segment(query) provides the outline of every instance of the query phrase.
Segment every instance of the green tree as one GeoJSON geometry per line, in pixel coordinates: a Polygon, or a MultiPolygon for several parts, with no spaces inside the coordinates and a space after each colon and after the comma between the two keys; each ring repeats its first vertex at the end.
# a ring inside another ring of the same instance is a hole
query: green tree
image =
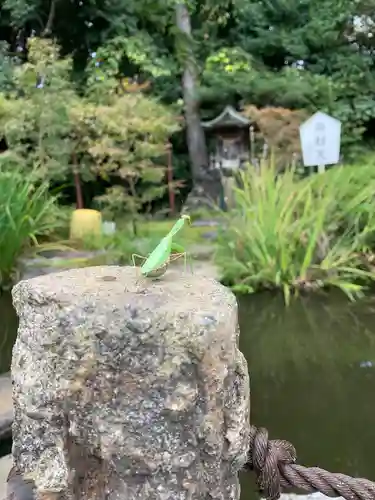
{"type": "MultiPolygon", "coordinates": [[[[181,2],[154,0],[94,0],[87,2],[61,0],[4,0],[0,8],[1,33],[5,41],[10,42],[10,51],[0,50],[1,87],[8,85],[14,54],[24,61],[28,60],[27,42],[32,34],[52,37],[60,45],[62,54],[72,58],[65,82],[72,82],[72,75],[80,85],[79,92],[86,95],[87,84],[93,92],[93,77],[98,91],[95,100],[105,100],[104,86],[111,88],[115,79],[118,90],[126,80],[130,85],[147,84],[147,93],[161,98],[163,102],[183,112],[182,99],[185,105],[186,123],[196,123],[188,137],[197,139],[195,146],[189,146],[193,175],[203,169],[196,165],[206,163],[199,118],[210,118],[229,103],[239,106],[254,105],[260,108],[267,106],[314,111],[318,108],[343,120],[343,139],[344,151],[356,152],[355,146],[364,147],[363,137],[371,136],[375,118],[375,108],[372,90],[374,86],[374,0],[301,0],[280,0],[259,2],[255,0],[210,0],[181,2]],[[188,75],[193,75],[194,86],[187,92],[188,75]],[[180,21],[190,22],[189,34],[180,21]],[[185,15],[175,15],[184,9],[185,15]]],[[[177,140],[180,156],[186,153],[186,142],[181,133],[177,140]]]]}
{"type": "MultiPolygon", "coordinates": [[[[350,145],[361,140],[365,128],[375,117],[375,103],[373,97],[375,78],[373,54],[374,0],[361,0],[354,2],[343,0],[336,2],[332,0],[278,0],[271,2],[263,2],[236,0],[236,26],[232,33],[232,40],[263,65],[268,70],[268,80],[273,89],[272,96],[284,95],[285,85],[278,87],[280,78],[288,74],[288,68],[298,68],[298,77],[296,70],[290,74],[289,82],[295,93],[296,99],[290,103],[290,107],[307,107],[314,110],[318,107],[333,114],[344,122],[344,143],[350,145]]],[[[269,104],[267,99],[262,105],[269,104]]]]}
{"type": "Polygon", "coordinates": [[[8,155],[13,155],[26,171],[37,171],[40,178],[60,181],[65,179],[70,168],[70,161],[72,150],[72,144],[68,139],[72,127],[69,117],[69,109],[75,106],[79,99],[70,80],[71,64],[71,58],[60,59],[58,47],[46,40],[34,38],[29,41],[28,50],[29,54],[27,62],[14,68],[13,73],[13,89],[9,92],[0,94],[0,124],[9,149],[8,155]]]}
{"type": "Polygon", "coordinates": [[[26,171],[36,171],[40,178],[64,181],[76,172],[83,181],[98,178],[109,180],[119,188],[110,189],[102,200],[111,206],[111,193],[118,204],[119,193],[122,193],[123,203],[132,214],[162,194],[165,189],[163,180],[165,167],[160,160],[165,154],[165,146],[170,135],[179,127],[173,111],[159,103],[157,99],[146,96],[139,92],[118,92],[118,80],[104,70],[98,75],[95,64],[90,67],[86,95],[78,95],[69,77],[72,65],[70,58],[60,58],[57,46],[46,40],[34,38],[30,41],[28,62],[16,68],[14,78],[16,90],[9,94],[0,94],[0,121],[9,149],[0,159],[8,163],[11,157],[26,171]]]}

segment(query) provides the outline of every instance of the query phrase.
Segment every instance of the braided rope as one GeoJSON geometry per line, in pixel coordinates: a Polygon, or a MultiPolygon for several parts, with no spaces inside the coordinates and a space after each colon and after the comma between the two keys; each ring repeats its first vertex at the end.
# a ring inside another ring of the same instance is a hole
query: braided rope
{"type": "MultiPolygon", "coordinates": [[[[292,444],[284,440],[268,440],[268,430],[251,426],[250,437],[250,444],[247,468],[254,471],[257,477],[257,486],[262,496],[268,500],[276,500],[280,497],[282,489],[298,488],[309,493],[320,492],[327,496],[336,497],[340,496],[347,500],[375,500],[375,483],[363,478],[354,478],[338,473],[331,473],[317,467],[305,467],[295,464],[296,458],[296,450],[292,444]]],[[[10,471],[7,481],[8,490],[7,500],[34,500],[33,487],[33,482],[24,479],[14,466],[10,471]]],[[[52,500],[52,497],[47,495],[45,500],[52,500]]]]}
{"type": "Polygon", "coordinates": [[[286,440],[268,440],[268,430],[251,426],[249,455],[247,467],[255,472],[257,479],[257,486],[262,496],[268,500],[277,500],[280,496],[282,489],[297,488],[310,493],[315,492],[320,492],[327,496],[336,497],[340,496],[348,500],[375,500],[375,483],[363,478],[354,478],[338,473],[331,473],[317,467],[305,467],[295,464],[297,456],[294,446],[286,440]]]}

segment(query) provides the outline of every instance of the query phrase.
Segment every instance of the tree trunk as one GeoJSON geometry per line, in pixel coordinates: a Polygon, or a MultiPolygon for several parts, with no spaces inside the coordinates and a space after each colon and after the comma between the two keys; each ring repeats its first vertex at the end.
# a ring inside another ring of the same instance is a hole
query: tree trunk
{"type": "Polygon", "coordinates": [[[203,171],[208,163],[208,158],[204,133],[201,124],[199,111],[197,72],[192,47],[192,39],[190,15],[188,11],[187,6],[183,3],[176,3],[176,20],[177,26],[184,40],[184,54],[186,52],[184,59],[184,68],[182,80],[183,94],[185,109],[185,116],[186,122],[188,147],[192,165],[192,171],[194,180],[199,180],[203,171]]]}
{"type": "Polygon", "coordinates": [[[192,172],[194,196],[198,190],[200,192],[199,197],[203,194],[216,200],[217,196],[217,182],[213,181],[213,175],[209,171],[209,164],[205,136],[201,123],[199,111],[198,82],[198,78],[195,60],[192,47],[193,40],[192,35],[190,15],[185,2],[176,3],[176,24],[184,43],[183,57],[184,61],[184,67],[182,83],[188,148],[192,172]]]}
{"type": "Polygon", "coordinates": [[[47,23],[42,33],[43,37],[47,36],[51,34],[55,17],[57,0],[51,0],[50,8],[47,23]]]}

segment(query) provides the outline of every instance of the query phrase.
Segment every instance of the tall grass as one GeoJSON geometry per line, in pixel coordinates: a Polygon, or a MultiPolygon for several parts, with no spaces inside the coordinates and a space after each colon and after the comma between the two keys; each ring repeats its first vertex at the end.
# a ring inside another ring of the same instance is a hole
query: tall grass
{"type": "Polygon", "coordinates": [[[37,245],[39,237],[45,237],[55,230],[59,223],[56,213],[56,198],[49,194],[47,182],[34,186],[33,177],[26,177],[15,172],[11,173],[0,170],[0,288],[7,286],[11,283],[17,266],[17,262],[22,253],[33,245],[37,245]]]}
{"type": "Polygon", "coordinates": [[[270,288],[281,288],[288,303],[292,294],[300,290],[330,286],[338,287],[351,298],[361,295],[365,286],[374,280],[375,276],[369,256],[371,242],[375,233],[375,171],[373,166],[349,167],[336,167],[323,174],[317,174],[301,180],[293,168],[277,175],[272,159],[263,163],[257,171],[250,165],[240,176],[240,187],[235,190],[236,208],[227,214],[227,222],[219,234],[216,261],[221,269],[224,282],[239,291],[250,292],[270,288]]]}

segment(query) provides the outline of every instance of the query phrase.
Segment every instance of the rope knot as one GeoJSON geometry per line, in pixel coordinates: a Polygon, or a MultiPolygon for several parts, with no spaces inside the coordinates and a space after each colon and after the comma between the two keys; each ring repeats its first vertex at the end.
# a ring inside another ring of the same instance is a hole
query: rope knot
{"type": "Polygon", "coordinates": [[[257,486],[262,496],[268,500],[277,500],[281,494],[281,482],[280,469],[289,464],[294,464],[297,458],[296,451],[293,445],[287,441],[283,440],[268,440],[268,431],[264,428],[258,428],[251,426],[250,438],[249,457],[247,466],[256,473],[257,481],[257,486]]]}

